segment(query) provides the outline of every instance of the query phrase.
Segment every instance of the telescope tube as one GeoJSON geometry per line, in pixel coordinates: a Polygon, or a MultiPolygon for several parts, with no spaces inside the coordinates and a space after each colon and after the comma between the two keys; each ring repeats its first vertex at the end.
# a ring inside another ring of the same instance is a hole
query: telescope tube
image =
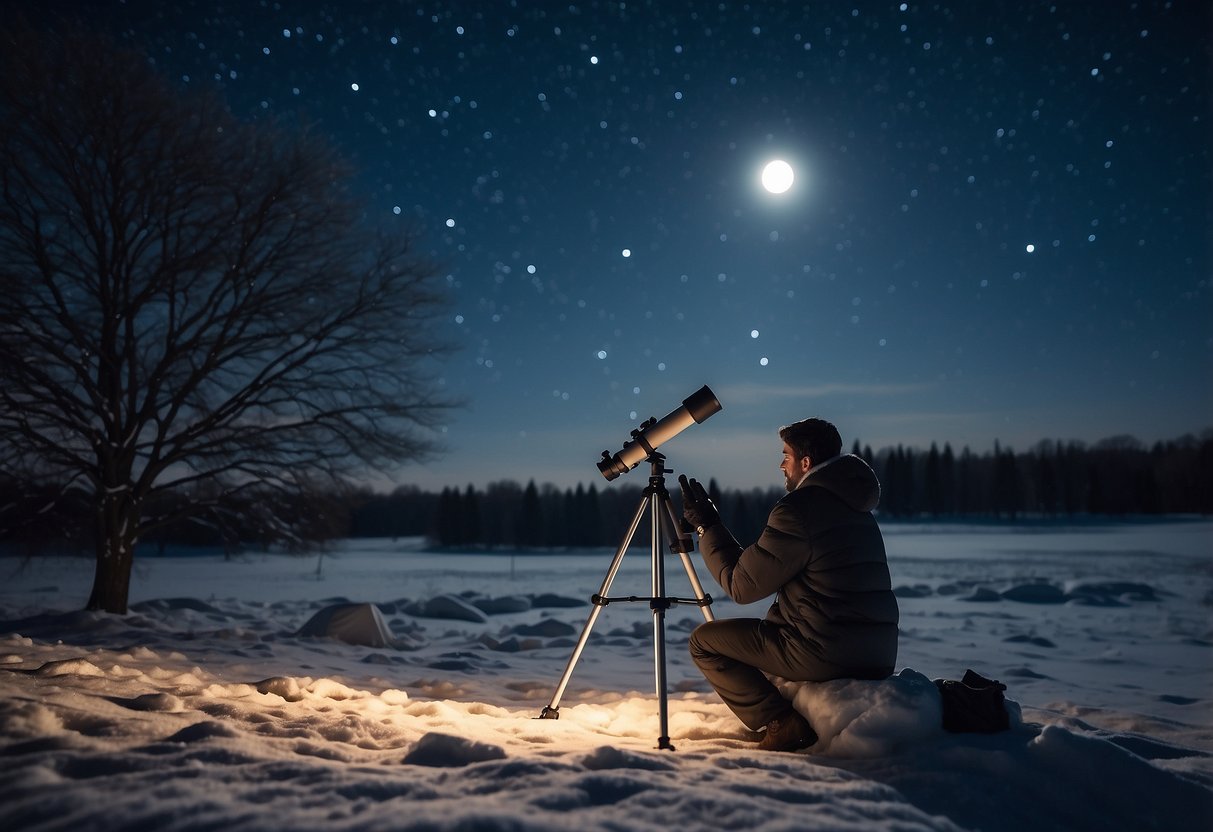
{"type": "Polygon", "coordinates": [[[701,423],[722,409],[721,404],[706,384],[682,402],[682,406],[646,427],[632,432],[633,440],[625,442],[621,450],[612,456],[605,451],[598,467],[608,482],[635,467],[664,443],[691,425],[701,423]]]}

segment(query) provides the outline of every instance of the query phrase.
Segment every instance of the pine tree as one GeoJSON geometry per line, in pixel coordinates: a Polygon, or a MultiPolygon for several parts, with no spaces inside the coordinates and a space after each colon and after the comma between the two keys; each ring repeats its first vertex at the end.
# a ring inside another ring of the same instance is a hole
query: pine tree
{"type": "Polygon", "coordinates": [[[440,495],[436,520],[436,534],[439,545],[445,547],[458,545],[461,541],[460,537],[462,528],[461,503],[458,490],[445,486],[440,495]]]}
{"type": "Polygon", "coordinates": [[[582,511],[582,521],[585,527],[584,532],[584,540],[586,545],[597,546],[602,544],[602,524],[598,490],[595,484],[591,484],[585,493],[582,511]]]}
{"type": "Polygon", "coordinates": [[[475,545],[483,544],[483,533],[480,514],[479,499],[473,485],[469,484],[466,489],[462,502],[463,512],[463,523],[462,534],[463,542],[475,545]]]}
{"type": "Polygon", "coordinates": [[[978,510],[980,505],[976,491],[978,484],[976,473],[976,464],[974,456],[967,445],[962,449],[958,469],[958,510],[961,516],[968,516],[973,514],[978,510]]]}
{"type": "Polygon", "coordinates": [[[941,486],[943,494],[943,502],[945,514],[952,515],[957,511],[956,498],[956,464],[953,452],[949,443],[945,443],[944,449],[941,459],[941,486]]]}
{"type": "Polygon", "coordinates": [[[1022,493],[1019,481],[1019,468],[1014,452],[1009,449],[1001,451],[996,440],[994,454],[994,477],[992,501],[996,518],[1004,515],[1014,520],[1022,508],[1022,493]]]}
{"type": "Polygon", "coordinates": [[[899,467],[901,478],[900,489],[903,496],[903,513],[912,516],[918,512],[919,496],[917,489],[917,479],[915,470],[916,460],[914,451],[909,448],[902,449],[899,445],[899,450],[903,455],[902,461],[899,467]]]}
{"type": "Polygon", "coordinates": [[[520,513],[517,530],[517,544],[522,547],[534,547],[539,545],[543,538],[542,514],[538,491],[533,478],[528,483],[523,493],[520,513]]]}
{"type": "Polygon", "coordinates": [[[884,461],[881,479],[884,483],[884,503],[889,514],[895,517],[901,514],[901,508],[898,484],[899,474],[899,461],[895,449],[890,449],[884,457],[884,461]]]}
{"type": "Polygon", "coordinates": [[[925,483],[925,490],[926,510],[933,517],[937,518],[944,512],[943,485],[943,479],[941,457],[936,443],[932,442],[926,460],[925,483]]]}

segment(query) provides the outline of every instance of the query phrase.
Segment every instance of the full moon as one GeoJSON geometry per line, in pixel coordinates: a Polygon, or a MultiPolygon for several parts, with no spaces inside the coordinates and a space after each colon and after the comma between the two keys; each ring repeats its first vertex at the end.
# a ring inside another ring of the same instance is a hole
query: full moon
{"type": "Polygon", "coordinates": [[[792,186],[794,179],[794,171],[788,163],[782,160],[775,160],[768,163],[763,169],[761,176],[763,187],[772,194],[780,194],[785,192],[792,186]]]}

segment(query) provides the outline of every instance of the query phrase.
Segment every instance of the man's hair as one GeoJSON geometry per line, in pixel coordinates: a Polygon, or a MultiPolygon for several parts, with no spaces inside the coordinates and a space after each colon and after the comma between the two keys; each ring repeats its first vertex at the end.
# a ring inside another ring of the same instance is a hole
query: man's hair
{"type": "Polygon", "coordinates": [[[780,428],[779,437],[792,448],[798,458],[809,456],[815,466],[837,456],[841,453],[842,444],[839,432],[832,423],[818,418],[809,418],[780,428]]]}

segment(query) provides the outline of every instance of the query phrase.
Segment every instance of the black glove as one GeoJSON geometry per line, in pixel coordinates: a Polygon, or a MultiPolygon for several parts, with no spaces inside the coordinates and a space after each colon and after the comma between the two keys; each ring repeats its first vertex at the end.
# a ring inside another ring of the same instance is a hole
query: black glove
{"type": "Polygon", "coordinates": [[[720,523],[720,515],[703,486],[695,479],[689,479],[684,475],[679,475],[679,482],[681,487],[683,504],[683,517],[700,535],[708,528],[720,523]]]}

